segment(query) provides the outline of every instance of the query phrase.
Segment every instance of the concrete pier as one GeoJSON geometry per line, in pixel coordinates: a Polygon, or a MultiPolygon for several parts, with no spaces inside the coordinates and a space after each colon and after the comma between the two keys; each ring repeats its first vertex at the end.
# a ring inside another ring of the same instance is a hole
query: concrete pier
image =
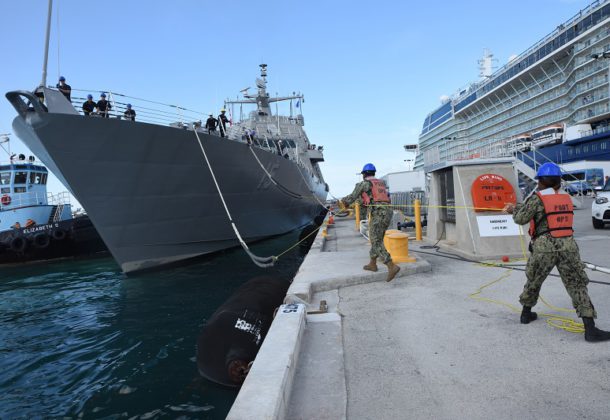
{"type": "MultiPolygon", "coordinates": [[[[501,279],[480,292],[480,296],[519,307],[518,298],[525,281],[522,260],[511,270],[455,260],[411,242],[409,248],[418,261],[412,264],[401,264],[401,275],[389,283],[385,283],[386,271],[382,264],[378,273],[365,272],[362,267],[368,260],[368,242],[355,231],[353,220],[336,218],[326,237],[320,233],[288,292],[285,308],[299,308],[294,312],[278,314],[228,418],[234,419],[385,419],[408,418],[452,419],[517,418],[607,418],[610,386],[610,343],[585,343],[583,336],[550,326],[543,317],[528,325],[520,325],[518,314],[501,304],[473,299],[471,295],[490,282],[501,279]],[[328,313],[318,313],[321,299],[327,301],[328,313]]],[[[576,212],[576,235],[584,260],[607,266],[607,252],[610,229],[592,230],[589,208],[576,212]]],[[[590,283],[589,292],[598,312],[598,327],[610,329],[610,285],[590,283]]],[[[559,278],[550,276],[543,286],[542,297],[556,307],[571,309],[571,302],[559,278]]],[[[539,313],[557,313],[578,320],[573,313],[560,313],[539,302],[535,310],[539,313]]],[[[590,279],[610,283],[610,276],[588,271],[590,279]]]]}

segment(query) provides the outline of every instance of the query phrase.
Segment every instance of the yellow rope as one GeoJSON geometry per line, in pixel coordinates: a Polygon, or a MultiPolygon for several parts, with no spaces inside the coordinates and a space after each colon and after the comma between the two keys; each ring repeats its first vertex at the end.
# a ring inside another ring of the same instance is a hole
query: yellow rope
{"type": "Polygon", "coordinates": [[[317,232],[323,227],[327,225],[326,224],[322,224],[315,229],[313,231],[297,242],[292,246],[281,253],[274,258],[278,259],[280,259],[279,258],[293,249],[312,235],[317,232]]]}
{"type": "MultiPolygon", "coordinates": [[[[548,325],[552,327],[557,328],[574,333],[584,333],[584,325],[576,321],[571,318],[551,313],[539,313],[539,316],[545,318],[548,325]]],[[[512,304],[499,300],[481,296],[482,290],[509,277],[514,270],[509,269],[498,278],[481,286],[474,292],[468,295],[468,297],[477,300],[495,304],[506,307],[516,313],[520,313],[520,308],[512,304]]],[[[570,313],[576,312],[573,310],[557,307],[549,303],[541,296],[539,296],[540,301],[551,310],[559,312],[570,313]]],[[[490,262],[478,263],[483,267],[506,267],[496,263],[490,262]]]]}

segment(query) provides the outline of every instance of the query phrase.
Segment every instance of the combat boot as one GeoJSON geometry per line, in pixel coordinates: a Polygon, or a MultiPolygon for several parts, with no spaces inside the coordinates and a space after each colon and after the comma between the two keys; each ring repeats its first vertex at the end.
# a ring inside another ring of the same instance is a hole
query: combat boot
{"type": "Polygon", "coordinates": [[[527,306],[523,306],[523,309],[521,314],[520,321],[523,324],[527,324],[537,319],[537,313],[531,311],[531,307],[527,306]]]}
{"type": "Polygon", "coordinates": [[[598,329],[595,325],[594,319],[590,317],[584,317],[582,318],[585,329],[585,340],[589,342],[597,342],[606,341],[610,340],[610,332],[605,331],[598,329]]]}
{"type": "Polygon", "coordinates": [[[378,266],[377,268],[376,259],[378,258],[371,258],[369,264],[366,265],[362,268],[365,270],[376,272],[378,271],[378,266]]]}
{"type": "Polygon", "coordinates": [[[386,282],[390,282],[396,275],[400,270],[400,267],[395,264],[394,264],[392,260],[391,260],[385,264],[388,268],[388,275],[386,281],[386,282]]]}

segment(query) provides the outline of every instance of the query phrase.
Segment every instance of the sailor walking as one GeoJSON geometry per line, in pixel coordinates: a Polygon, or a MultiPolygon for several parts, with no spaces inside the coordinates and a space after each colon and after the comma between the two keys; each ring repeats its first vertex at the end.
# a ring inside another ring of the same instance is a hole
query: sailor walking
{"type": "Polygon", "coordinates": [[[363,181],[357,184],[353,192],[340,200],[340,205],[344,206],[348,206],[356,201],[360,201],[364,207],[370,212],[371,218],[369,229],[369,236],[371,244],[370,255],[370,262],[362,268],[365,270],[378,272],[377,262],[377,258],[381,258],[382,262],[388,267],[388,275],[386,281],[391,281],[401,268],[394,264],[389,253],[386,249],[383,242],[385,232],[388,228],[391,222],[393,211],[389,206],[390,200],[386,185],[383,181],[375,178],[376,169],[373,164],[369,163],[364,166],[362,171],[363,181]]]}
{"type": "Polygon", "coordinates": [[[225,137],[226,133],[226,126],[229,121],[228,117],[225,115],[226,111],[223,107],[220,112],[222,113],[218,116],[218,125],[220,132],[221,137],[225,137]]]}

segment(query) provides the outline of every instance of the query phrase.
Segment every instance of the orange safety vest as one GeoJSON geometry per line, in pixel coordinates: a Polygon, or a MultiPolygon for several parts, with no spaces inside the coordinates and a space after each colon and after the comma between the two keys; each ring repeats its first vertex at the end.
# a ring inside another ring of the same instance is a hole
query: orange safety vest
{"type": "Polygon", "coordinates": [[[369,181],[372,185],[371,191],[372,193],[372,197],[365,192],[362,193],[362,197],[363,205],[367,206],[372,203],[390,203],[390,198],[386,186],[384,182],[378,179],[374,178],[367,178],[366,181],[369,181]]]}
{"type": "Polygon", "coordinates": [[[545,233],[550,233],[552,237],[558,238],[561,237],[568,237],[573,235],[573,204],[570,196],[565,193],[560,193],[552,188],[550,188],[536,193],[541,200],[544,206],[545,215],[548,225],[548,230],[535,234],[536,230],[536,224],[534,220],[530,221],[529,235],[534,238],[545,233]]]}

